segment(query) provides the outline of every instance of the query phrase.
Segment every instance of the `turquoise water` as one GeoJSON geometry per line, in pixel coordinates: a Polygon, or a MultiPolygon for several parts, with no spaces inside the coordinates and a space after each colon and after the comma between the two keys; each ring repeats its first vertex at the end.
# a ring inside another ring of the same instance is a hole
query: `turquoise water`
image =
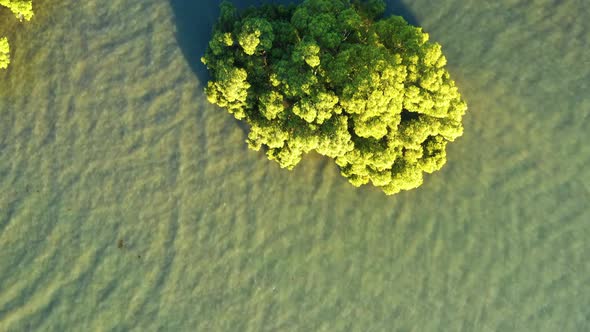
{"type": "Polygon", "coordinates": [[[247,150],[244,129],[227,113],[208,104],[202,93],[206,73],[198,62],[217,12],[217,1],[178,0],[36,1],[37,17],[23,25],[0,10],[0,33],[10,37],[13,53],[10,69],[0,72],[0,331],[586,331],[590,328],[590,146],[585,142],[590,129],[590,3],[585,0],[503,0],[490,3],[470,0],[412,1],[389,3],[442,44],[451,72],[469,105],[464,136],[448,146],[448,164],[416,190],[388,197],[373,187],[354,188],[345,181],[332,161],[310,154],[293,172],[283,170],[260,153],[247,150]]]}

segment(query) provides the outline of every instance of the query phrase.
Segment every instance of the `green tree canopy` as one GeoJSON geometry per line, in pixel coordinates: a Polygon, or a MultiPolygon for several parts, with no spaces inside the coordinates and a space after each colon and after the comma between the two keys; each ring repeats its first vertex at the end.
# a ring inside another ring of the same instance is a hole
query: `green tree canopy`
{"type": "MultiPolygon", "coordinates": [[[[0,0],[0,6],[4,6],[11,10],[18,19],[22,21],[23,20],[29,21],[33,16],[32,0],[0,0]]],[[[4,69],[7,68],[10,62],[10,50],[9,46],[8,39],[3,36],[0,40],[0,69],[4,69]]]]}
{"type": "Polygon", "coordinates": [[[269,159],[277,161],[284,168],[291,169],[298,164],[304,154],[312,150],[334,159],[342,174],[356,187],[370,182],[389,194],[418,187],[423,181],[423,174],[439,170],[446,161],[445,145],[463,134],[461,119],[467,108],[445,66],[446,61],[439,44],[428,41],[429,37],[421,28],[411,26],[400,16],[382,17],[386,7],[383,0],[305,0],[299,6],[266,5],[239,13],[227,0],[222,3],[220,17],[202,62],[209,68],[211,78],[205,90],[209,101],[226,109],[238,119],[247,122],[251,128],[247,141],[253,150],[265,149],[269,159]]]}

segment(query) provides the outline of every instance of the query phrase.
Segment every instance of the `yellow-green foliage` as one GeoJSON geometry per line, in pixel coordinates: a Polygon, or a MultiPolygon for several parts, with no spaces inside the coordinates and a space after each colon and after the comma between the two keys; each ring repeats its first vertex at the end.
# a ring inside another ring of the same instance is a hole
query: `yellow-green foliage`
{"type": "Polygon", "coordinates": [[[385,9],[383,0],[306,0],[298,6],[267,5],[240,13],[226,0],[221,4],[221,14],[203,61],[210,70],[211,78],[206,90],[209,101],[225,108],[238,119],[246,121],[251,127],[247,142],[252,149],[265,148],[269,159],[277,161],[282,167],[291,169],[298,164],[304,154],[313,150],[336,160],[343,174],[355,187],[370,182],[388,194],[415,188],[422,184],[424,172],[431,173],[441,168],[446,161],[446,144],[460,136],[463,130],[461,120],[467,108],[445,67],[446,61],[439,44],[428,41],[428,35],[398,16],[381,18],[385,9]]]}
{"type": "MultiPolygon", "coordinates": [[[[0,6],[4,6],[8,8],[15,14],[18,19],[23,20],[30,20],[33,15],[32,0],[0,0],[0,6]]],[[[0,69],[6,69],[10,62],[9,44],[7,38],[3,37],[5,38],[0,38],[0,69]]]]}
{"type": "Polygon", "coordinates": [[[32,0],[0,0],[0,5],[3,6],[8,7],[19,19],[23,19],[29,21],[33,17],[34,13],[33,14],[32,0]]]}
{"type": "Polygon", "coordinates": [[[10,62],[10,56],[9,58],[10,52],[9,54],[10,50],[8,40],[5,36],[4,38],[0,38],[0,69],[8,68],[7,67],[10,62]]]}

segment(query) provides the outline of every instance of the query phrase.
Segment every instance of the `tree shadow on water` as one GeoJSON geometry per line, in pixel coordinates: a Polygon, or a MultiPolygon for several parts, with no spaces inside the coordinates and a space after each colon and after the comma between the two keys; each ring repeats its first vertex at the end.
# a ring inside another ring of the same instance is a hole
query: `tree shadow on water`
{"type": "Polygon", "coordinates": [[[413,13],[402,1],[398,0],[386,0],[387,8],[385,13],[385,17],[392,15],[402,16],[408,23],[415,26],[419,26],[419,23],[416,17],[413,13]]]}
{"type": "Polygon", "coordinates": [[[210,38],[214,23],[216,22],[219,12],[219,1],[215,0],[169,0],[174,13],[176,26],[176,37],[179,45],[186,59],[192,70],[197,76],[202,85],[208,81],[207,69],[199,60],[204,54],[210,38]]]}
{"type": "MultiPolygon", "coordinates": [[[[201,63],[200,59],[204,54],[212,34],[212,30],[219,14],[219,5],[222,0],[169,0],[175,16],[175,20],[177,28],[176,37],[179,45],[192,70],[203,85],[205,85],[209,78],[207,68],[201,63]]],[[[403,16],[411,25],[418,25],[418,21],[408,8],[399,0],[387,0],[387,7],[386,16],[392,15],[398,15],[403,16]]],[[[250,6],[257,6],[270,3],[281,4],[299,3],[302,1],[284,0],[231,0],[238,9],[244,9],[250,6]]]]}

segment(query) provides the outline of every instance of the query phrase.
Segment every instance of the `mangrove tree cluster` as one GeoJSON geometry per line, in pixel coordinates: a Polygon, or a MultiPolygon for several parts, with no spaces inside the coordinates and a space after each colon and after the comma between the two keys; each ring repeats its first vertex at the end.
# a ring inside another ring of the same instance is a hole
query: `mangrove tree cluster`
{"type": "MultiPolygon", "coordinates": [[[[22,21],[23,20],[29,21],[33,16],[32,0],[0,0],[0,7],[2,6],[6,7],[11,10],[18,19],[22,21]]],[[[0,37],[0,69],[6,69],[10,62],[10,49],[7,37],[0,37]]]]}
{"type": "Polygon", "coordinates": [[[370,182],[389,194],[418,187],[423,181],[423,173],[431,173],[441,168],[446,161],[445,145],[460,136],[463,130],[461,120],[467,108],[445,66],[446,62],[439,44],[428,41],[429,36],[418,27],[411,26],[400,16],[383,17],[385,6],[383,0],[306,0],[298,5],[267,5],[238,12],[230,2],[221,3],[220,15],[202,62],[208,67],[211,76],[205,91],[209,101],[225,109],[251,126],[247,142],[253,150],[264,149],[269,159],[274,160],[284,168],[291,169],[299,163],[303,155],[311,151],[333,158],[344,176],[356,187],[370,182]]]}

